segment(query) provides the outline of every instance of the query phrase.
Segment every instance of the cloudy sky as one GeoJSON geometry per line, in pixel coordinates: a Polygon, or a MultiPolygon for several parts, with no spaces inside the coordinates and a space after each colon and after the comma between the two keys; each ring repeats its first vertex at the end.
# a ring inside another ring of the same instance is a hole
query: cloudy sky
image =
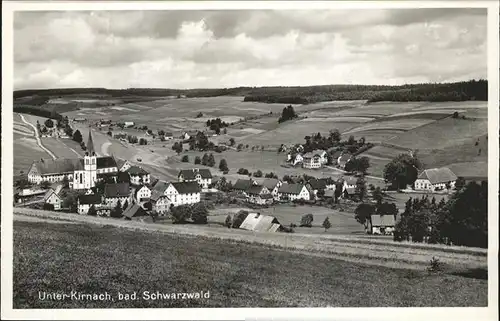
{"type": "Polygon", "coordinates": [[[258,11],[157,11],[17,12],[14,17],[14,89],[41,88],[89,87],[125,88],[134,87],[161,88],[202,88],[248,86],[346,84],[394,84],[451,81],[487,78],[487,17],[485,9],[402,9],[380,10],[359,9],[307,11],[300,10],[258,11]]]}

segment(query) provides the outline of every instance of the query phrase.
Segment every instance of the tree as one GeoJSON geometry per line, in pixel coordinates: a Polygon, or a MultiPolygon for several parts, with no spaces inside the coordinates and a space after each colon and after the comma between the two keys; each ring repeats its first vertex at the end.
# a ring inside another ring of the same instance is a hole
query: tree
{"type": "Polygon", "coordinates": [[[183,155],[181,161],[186,163],[189,162],[189,156],[188,155],[184,155],[184,157],[183,155]]]}
{"type": "Polygon", "coordinates": [[[41,188],[43,189],[47,189],[51,187],[51,183],[48,181],[42,181],[40,184],[41,188]]]}
{"type": "Polygon", "coordinates": [[[14,183],[14,186],[19,188],[22,189],[27,188],[31,186],[31,184],[27,178],[25,177],[20,177],[22,178],[18,178],[14,183]]]}
{"type": "Polygon", "coordinates": [[[173,223],[186,223],[189,218],[190,220],[191,214],[191,213],[190,209],[188,205],[179,205],[181,206],[172,207],[171,212],[173,223]]]}
{"type": "Polygon", "coordinates": [[[278,179],[278,176],[272,172],[265,174],[265,178],[273,178],[278,179]]]}
{"type": "Polygon", "coordinates": [[[175,142],[172,147],[172,151],[173,150],[179,154],[183,151],[183,146],[181,142],[175,142]]]}
{"type": "Polygon", "coordinates": [[[257,170],[257,171],[253,173],[254,178],[255,177],[258,177],[259,178],[263,176],[263,174],[261,170],[257,170]]]}
{"type": "Polygon", "coordinates": [[[140,138],[139,143],[139,145],[147,145],[148,143],[148,141],[144,138],[140,138]]]}
{"type": "Polygon", "coordinates": [[[307,214],[303,216],[302,216],[300,224],[301,227],[312,227],[313,218],[313,214],[307,214]]]}
{"type": "Polygon", "coordinates": [[[373,198],[378,204],[382,202],[383,198],[383,194],[380,188],[381,187],[377,187],[373,190],[372,195],[373,198]]]}
{"type": "Polygon", "coordinates": [[[128,200],[124,200],[126,201],[123,203],[122,209],[125,211],[128,207],[129,205],[128,200]]]}
{"type": "Polygon", "coordinates": [[[323,189],[319,189],[317,192],[316,196],[320,199],[323,199],[325,195],[325,190],[323,189]]]}
{"type": "Polygon", "coordinates": [[[196,156],[194,162],[194,164],[201,164],[201,158],[198,156],[196,156]]]}
{"type": "Polygon", "coordinates": [[[112,137],[112,131],[108,131],[107,134],[108,136],[112,137]]]}
{"type": "Polygon", "coordinates": [[[323,222],[322,226],[325,228],[325,233],[330,227],[331,229],[331,222],[330,224],[329,219],[327,216],[323,222]]]}
{"type": "Polygon", "coordinates": [[[76,130],[73,134],[73,140],[78,143],[81,143],[83,139],[81,134],[79,130],[76,130]]]}
{"type": "Polygon", "coordinates": [[[249,173],[249,171],[248,170],[244,168],[239,168],[241,169],[238,169],[237,173],[241,175],[248,175],[249,173]]]}
{"type": "Polygon", "coordinates": [[[364,225],[365,231],[368,231],[369,224],[371,223],[371,216],[375,213],[376,209],[375,206],[374,206],[370,204],[362,203],[355,209],[355,218],[357,222],[364,225]]]}
{"type": "Polygon", "coordinates": [[[391,183],[392,187],[399,190],[399,189],[406,188],[407,185],[412,185],[415,181],[422,166],[420,162],[416,156],[412,156],[407,154],[401,154],[398,156],[385,166],[384,171],[384,178],[386,183],[391,183]]]}
{"type": "Polygon", "coordinates": [[[223,134],[227,134],[227,128],[224,128],[223,133],[223,134]]]}
{"type": "Polygon", "coordinates": [[[229,143],[230,146],[234,146],[235,144],[235,139],[234,138],[230,138],[229,143]]]}
{"type": "Polygon", "coordinates": [[[205,166],[209,165],[208,164],[209,156],[207,153],[205,153],[202,158],[201,164],[205,166]]]}
{"type": "Polygon", "coordinates": [[[68,176],[65,175],[63,178],[62,183],[64,188],[69,188],[69,182],[70,184],[68,176]]]}
{"type": "Polygon", "coordinates": [[[225,220],[225,221],[224,225],[229,228],[231,228],[232,223],[232,219],[231,215],[228,215],[225,220]]]}
{"type": "Polygon", "coordinates": [[[227,166],[227,161],[225,159],[221,159],[219,165],[219,167],[220,171],[224,172],[229,171],[228,164],[227,166]]]}
{"type": "Polygon", "coordinates": [[[240,143],[237,147],[237,151],[241,151],[243,149],[244,145],[240,143]]]}
{"type": "Polygon", "coordinates": [[[87,215],[92,216],[97,216],[97,211],[94,204],[92,204],[89,209],[87,213],[87,215]]]}
{"type": "Polygon", "coordinates": [[[54,211],[54,205],[49,203],[44,203],[42,207],[43,210],[50,211],[54,211]]]}
{"type": "Polygon", "coordinates": [[[248,211],[240,210],[234,217],[232,225],[232,228],[239,228],[244,221],[247,217],[249,213],[248,211]]]}
{"type": "Polygon", "coordinates": [[[115,206],[111,211],[110,216],[114,218],[121,218],[123,213],[123,210],[120,202],[118,201],[115,206]]]}
{"type": "Polygon", "coordinates": [[[464,178],[465,177],[459,176],[456,181],[455,186],[456,190],[461,190],[466,184],[466,182],[464,178]]]}
{"type": "Polygon", "coordinates": [[[210,154],[207,161],[207,166],[212,167],[214,167],[216,163],[213,154],[210,154]]]}
{"type": "Polygon", "coordinates": [[[363,201],[363,200],[367,193],[367,190],[365,181],[363,177],[359,177],[356,182],[356,184],[355,191],[361,201],[363,201]]]}
{"type": "Polygon", "coordinates": [[[47,119],[44,123],[44,125],[48,128],[52,128],[54,127],[54,123],[52,119],[48,118],[50,119],[47,119]]]}
{"type": "Polygon", "coordinates": [[[196,203],[191,206],[191,220],[192,220],[194,224],[207,224],[208,209],[206,207],[203,203],[196,203]]]}

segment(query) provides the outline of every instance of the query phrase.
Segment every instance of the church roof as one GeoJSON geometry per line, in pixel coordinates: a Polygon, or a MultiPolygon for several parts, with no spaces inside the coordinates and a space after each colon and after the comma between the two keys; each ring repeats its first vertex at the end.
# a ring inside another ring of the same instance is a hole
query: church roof
{"type": "Polygon", "coordinates": [[[98,157],[97,160],[97,167],[98,169],[105,168],[118,167],[114,158],[110,156],[106,156],[104,157],[98,157]]]}
{"type": "Polygon", "coordinates": [[[91,156],[95,154],[94,144],[93,142],[92,135],[90,127],[89,128],[89,133],[87,145],[87,150],[89,154],[91,156]]]}
{"type": "Polygon", "coordinates": [[[130,195],[130,191],[129,184],[127,183],[117,183],[115,184],[106,184],[104,188],[104,194],[106,198],[122,197],[128,196],[130,195]]]}

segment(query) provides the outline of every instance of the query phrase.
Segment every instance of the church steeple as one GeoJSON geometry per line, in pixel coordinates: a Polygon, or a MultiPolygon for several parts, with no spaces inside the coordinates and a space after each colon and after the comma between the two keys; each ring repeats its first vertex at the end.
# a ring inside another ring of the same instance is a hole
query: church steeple
{"type": "Polygon", "coordinates": [[[87,145],[87,149],[89,156],[93,156],[95,155],[95,151],[93,141],[90,126],[89,128],[89,133],[87,145]]]}

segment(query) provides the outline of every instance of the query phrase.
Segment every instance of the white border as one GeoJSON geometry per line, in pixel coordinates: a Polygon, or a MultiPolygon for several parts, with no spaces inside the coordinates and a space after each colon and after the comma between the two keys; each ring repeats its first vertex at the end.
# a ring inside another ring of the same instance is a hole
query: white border
{"type": "Polygon", "coordinates": [[[215,320],[260,319],[288,319],[383,320],[401,320],[409,317],[414,320],[426,319],[437,320],[498,320],[498,201],[499,129],[498,125],[499,113],[499,17],[498,0],[484,1],[369,1],[336,2],[318,1],[296,2],[255,1],[237,2],[134,2],[2,2],[2,149],[2,170],[1,271],[1,319],[93,319],[124,319],[128,320],[137,319],[165,320],[170,319],[183,320],[200,318],[215,320]],[[489,145],[488,167],[489,185],[489,254],[488,258],[489,272],[489,308],[279,308],[266,309],[260,308],[190,309],[64,309],[44,310],[40,309],[12,310],[12,191],[13,145],[13,117],[12,113],[13,71],[13,11],[66,10],[143,10],[188,9],[305,9],[418,8],[472,8],[488,8],[488,33],[489,127],[488,131],[489,145]]]}

